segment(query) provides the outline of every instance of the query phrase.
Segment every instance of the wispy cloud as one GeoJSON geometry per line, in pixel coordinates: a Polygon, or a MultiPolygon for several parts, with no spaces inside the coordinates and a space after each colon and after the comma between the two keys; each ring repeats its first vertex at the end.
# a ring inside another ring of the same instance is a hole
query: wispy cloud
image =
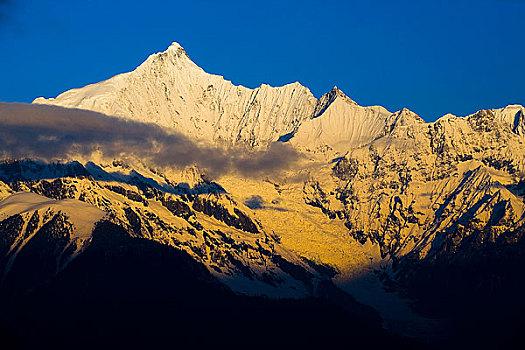
{"type": "Polygon", "coordinates": [[[300,157],[294,149],[284,143],[275,143],[266,150],[256,152],[241,148],[224,148],[193,140],[179,133],[161,128],[155,125],[129,121],[89,111],[50,106],[0,102],[0,155],[4,158],[31,158],[47,160],[72,160],[80,156],[85,159],[97,154],[109,159],[116,158],[137,157],[150,166],[180,168],[195,164],[213,177],[232,172],[236,172],[246,176],[257,176],[276,175],[294,166],[300,157]]]}

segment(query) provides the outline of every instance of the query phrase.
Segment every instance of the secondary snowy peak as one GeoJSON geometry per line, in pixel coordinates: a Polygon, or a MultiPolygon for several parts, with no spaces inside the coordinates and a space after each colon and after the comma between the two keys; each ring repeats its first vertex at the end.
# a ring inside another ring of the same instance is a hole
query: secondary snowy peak
{"type": "Polygon", "coordinates": [[[73,108],[82,108],[144,122],[149,122],[176,129],[190,136],[216,141],[221,140],[233,143],[244,143],[254,147],[263,145],[295,130],[302,120],[312,115],[317,101],[308,88],[296,83],[289,84],[281,87],[274,87],[264,84],[257,88],[253,89],[235,85],[220,76],[207,73],[194,63],[178,43],[174,43],[165,51],[151,55],[134,71],[118,75],[105,81],[65,92],[57,97],[48,99],[38,98],[33,103],[50,104],[73,108]]]}
{"type": "Polygon", "coordinates": [[[341,98],[347,100],[348,102],[357,104],[347,96],[336,86],[334,86],[331,91],[323,95],[318,101],[313,114],[313,118],[317,117],[324,113],[324,112],[337,98],[341,98]]]}
{"type": "Polygon", "coordinates": [[[302,123],[292,139],[292,143],[300,148],[308,151],[319,152],[333,151],[337,155],[341,155],[351,149],[370,142],[384,133],[386,122],[391,113],[384,108],[379,106],[363,107],[357,104],[335,86],[330,92],[321,97],[312,118],[302,123]]]}

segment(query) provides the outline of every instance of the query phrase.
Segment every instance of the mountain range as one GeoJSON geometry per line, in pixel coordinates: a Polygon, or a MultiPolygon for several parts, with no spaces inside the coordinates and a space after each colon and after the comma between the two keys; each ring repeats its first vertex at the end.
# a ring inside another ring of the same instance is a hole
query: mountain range
{"type": "MultiPolygon", "coordinates": [[[[336,87],[318,99],[298,82],[279,87],[263,85],[254,89],[236,85],[197,66],[178,43],[173,43],[166,51],[151,55],[136,70],[50,98],[37,98],[32,105],[1,103],[0,221],[0,296],[4,305],[3,322],[21,344],[28,318],[42,325],[52,315],[52,327],[34,327],[31,332],[38,341],[54,342],[51,329],[68,329],[63,346],[78,339],[84,329],[110,343],[128,335],[125,329],[155,331],[170,332],[172,326],[199,337],[195,327],[208,328],[215,323],[214,340],[238,327],[251,343],[258,334],[243,323],[253,321],[261,332],[280,332],[290,342],[308,343],[305,331],[320,335],[315,341],[375,346],[436,347],[492,346],[503,348],[523,339],[523,297],[525,252],[525,107],[515,104],[460,117],[448,114],[429,124],[407,108],[393,113],[380,106],[362,107],[336,87]],[[350,328],[353,341],[342,337],[350,328]],[[106,312],[110,321],[99,321],[106,312]],[[72,327],[71,319],[83,327],[72,327]]],[[[150,336],[129,343],[150,344],[150,336]]],[[[164,335],[161,342],[176,341],[164,335]]]]}

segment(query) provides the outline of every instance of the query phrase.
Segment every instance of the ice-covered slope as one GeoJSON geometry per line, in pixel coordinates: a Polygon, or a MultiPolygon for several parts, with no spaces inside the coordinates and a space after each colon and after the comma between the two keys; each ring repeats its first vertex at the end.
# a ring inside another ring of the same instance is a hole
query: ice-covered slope
{"type": "Polygon", "coordinates": [[[272,87],[264,84],[255,89],[235,85],[220,76],[207,73],[194,63],[179,44],[173,43],[166,51],[152,55],[134,71],[118,75],[105,81],[78,89],[71,90],[51,99],[37,98],[33,103],[52,104],[67,107],[82,108],[144,122],[150,122],[173,128],[191,136],[213,140],[224,140],[235,143],[240,142],[253,146],[264,144],[292,131],[304,119],[312,114],[317,100],[307,88],[296,82],[280,87],[272,87]]]}

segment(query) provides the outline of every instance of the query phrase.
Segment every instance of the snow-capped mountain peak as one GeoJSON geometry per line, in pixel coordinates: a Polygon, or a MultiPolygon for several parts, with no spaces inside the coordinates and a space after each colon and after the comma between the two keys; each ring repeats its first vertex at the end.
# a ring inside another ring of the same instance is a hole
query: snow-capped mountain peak
{"type": "Polygon", "coordinates": [[[33,103],[51,104],[67,107],[87,109],[144,122],[151,122],[166,127],[172,128],[190,136],[214,141],[223,140],[233,143],[244,143],[254,147],[265,144],[293,131],[302,120],[311,116],[317,101],[310,90],[297,82],[280,87],[274,87],[264,84],[255,89],[233,84],[221,76],[207,73],[195,64],[178,43],[174,43],[165,51],[151,55],[134,71],[116,76],[103,82],[68,91],[55,98],[48,99],[38,98],[33,103]]]}

